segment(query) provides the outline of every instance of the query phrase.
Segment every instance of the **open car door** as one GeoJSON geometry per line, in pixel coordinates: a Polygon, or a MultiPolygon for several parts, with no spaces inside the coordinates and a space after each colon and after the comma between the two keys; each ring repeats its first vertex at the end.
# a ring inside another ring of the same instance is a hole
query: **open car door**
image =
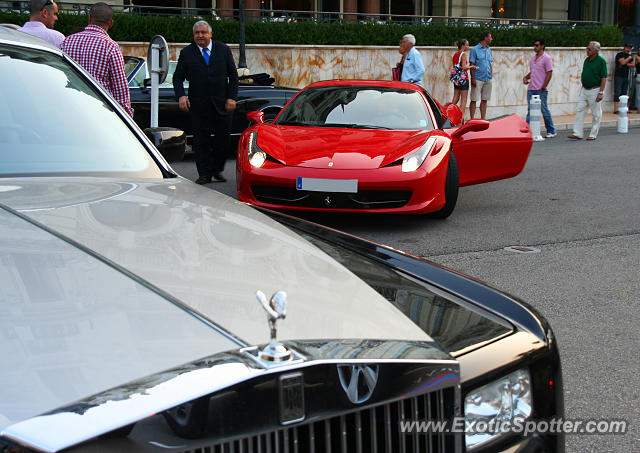
{"type": "Polygon", "coordinates": [[[457,160],[459,171],[459,186],[465,186],[514,177],[523,170],[532,146],[532,137],[529,126],[522,118],[515,114],[490,121],[475,119],[469,120],[458,128],[444,129],[452,137],[452,150],[457,160]]]}

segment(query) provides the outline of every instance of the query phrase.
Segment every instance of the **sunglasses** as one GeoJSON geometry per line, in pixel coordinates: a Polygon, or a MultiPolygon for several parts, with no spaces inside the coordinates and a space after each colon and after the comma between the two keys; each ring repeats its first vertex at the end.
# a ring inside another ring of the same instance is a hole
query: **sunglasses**
{"type": "Polygon", "coordinates": [[[53,1],[51,0],[47,0],[43,5],[41,9],[41,11],[47,7],[48,6],[53,5],[53,1]]]}
{"type": "Polygon", "coordinates": [[[542,45],[537,43],[533,45],[535,46],[533,47],[539,47],[542,45]]]}

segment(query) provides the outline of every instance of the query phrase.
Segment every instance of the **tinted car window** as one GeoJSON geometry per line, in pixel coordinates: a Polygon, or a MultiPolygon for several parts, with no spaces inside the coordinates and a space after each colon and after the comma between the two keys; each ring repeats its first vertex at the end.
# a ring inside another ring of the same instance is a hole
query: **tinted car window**
{"type": "Polygon", "coordinates": [[[423,90],[425,97],[427,100],[436,119],[437,124],[439,128],[450,127],[450,124],[446,125],[443,122],[443,118],[442,113],[440,109],[429,93],[425,90],[423,90]]]}
{"type": "MultiPolygon", "coordinates": [[[[129,84],[130,87],[144,87],[144,79],[149,77],[146,71],[146,64],[143,63],[138,69],[133,77],[130,81],[129,84]]],[[[132,70],[134,69],[136,68],[132,68],[132,70]]]]}
{"type": "Polygon", "coordinates": [[[138,64],[138,59],[136,58],[128,57],[124,57],[125,61],[125,72],[127,76],[135,69],[138,64]]]}
{"type": "MultiPolygon", "coordinates": [[[[143,62],[133,77],[129,82],[129,87],[144,87],[144,81],[146,78],[150,78],[146,62],[143,62]]],[[[165,81],[159,86],[166,88],[173,88],[173,75],[177,66],[177,62],[172,60],[169,64],[168,72],[165,81]]],[[[133,67],[124,67],[128,77],[130,72],[135,68],[133,67]]],[[[185,80],[183,84],[186,88],[189,85],[189,81],[185,80]]]]}
{"type": "Polygon", "coordinates": [[[434,129],[428,110],[421,93],[411,90],[381,87],[359,86],[325,86],[309,88],[299,93],[280,115],[276,123],[281,125],[292,124],[313,126],[362,127],[417,130],[430,130],[434,129]]]}
{"type": "Polygon", "coordinates": [[[85,80],[81,74],[57,55],[46,52],[15,47],[0,44],[0,71],[2,78],[0,89],[0,176],[10,176],[32,174],[77,174],[96,176],[162,177],[162,173],[142,143],[108,103],[101,93],[85,80]]]}

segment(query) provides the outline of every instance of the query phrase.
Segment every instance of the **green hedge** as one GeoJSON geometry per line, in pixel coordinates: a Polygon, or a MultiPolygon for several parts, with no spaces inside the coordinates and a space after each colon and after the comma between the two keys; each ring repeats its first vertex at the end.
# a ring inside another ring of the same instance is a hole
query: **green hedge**
{"type": "MultiPolygon", "coordinates": [[[[415,35],[418,45],[451,46],[460,38],[466,38],[473,44],[477,42],[482,28],[467,26],[433,25],[369,24],[364,23],[348,24],[327,24],[302,21],[294,23],[264,22],[247,22],[245,26],[246,43],[281,44],[352,45],[396,45],[404,34],[411,33],[415,35]]],[[[559,29],[555,28],[503,28],[487,27],[493,32],[493,46],[529,47],[535,38],[544,37],[549,47],[582,47],[592,40],[599,41],[603,47],[621,47],[623,37],[622,30],[616,26],[608,25],[598,28],[559,29]]],[[[109,32],[111,37],[118,41],[147,41],[156,34],[162,34],[168,42],[192,42],[192,26],[196,19],[191,17],[116,14],[114,27],[109,32]]],[[[229,43],[238,43],[238,22],[229,20],[213,20],[205,17],[213,26],[214,39],[229,43]]],[[[86,15],[60,14],[56,29],[67,35],[84,27],[88,21],[86,15]]],[[[0,22],[22,24],[29,18],[26,14],[0,12],[0,22]]]]}

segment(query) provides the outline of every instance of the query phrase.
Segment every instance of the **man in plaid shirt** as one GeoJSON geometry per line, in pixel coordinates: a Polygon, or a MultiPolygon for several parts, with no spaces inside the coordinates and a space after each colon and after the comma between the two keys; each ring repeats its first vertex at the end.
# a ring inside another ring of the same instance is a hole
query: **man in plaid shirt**
{"type": "Polygon", "coordinates": [[[74,60],[88,71],[115,99],[132,117],[133,111],[131,106],[130,97],[124,66],[124,59],[118,44],[109,37],[107,31],[113,26],[113,9],[108,5],[101,2],[93,5],[88,16],[89,23],[83,31],[70,35],[62,42],[61,49],[74,60]]]}

